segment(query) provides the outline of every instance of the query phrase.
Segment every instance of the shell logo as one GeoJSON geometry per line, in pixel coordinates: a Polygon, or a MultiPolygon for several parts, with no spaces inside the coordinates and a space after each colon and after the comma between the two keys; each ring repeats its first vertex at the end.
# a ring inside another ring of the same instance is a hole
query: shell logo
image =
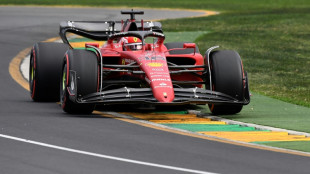
{"type": "Polygon", "coordinates": [[[161,63],[154,62],[146,64],[150,67],[161,67],[164,65],[161,63]]]}

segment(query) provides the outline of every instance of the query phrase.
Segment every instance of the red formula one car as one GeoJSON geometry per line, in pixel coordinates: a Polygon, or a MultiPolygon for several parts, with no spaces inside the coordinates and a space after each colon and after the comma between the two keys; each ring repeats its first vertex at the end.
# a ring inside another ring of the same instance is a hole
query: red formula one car
{"type": "Polygon", "coordinates": [[[240,112],[243,106],[250,102],[247,74],[243,68],[242,62],[238,53],[230,50],[216,50],[218,46],[210,48],[202,55],[195,43],[180,42],[176,43],[165,43],[165,36],[162,31],[162,25],[158,22],[135,21],[135,15],[145,13],[142,11],[130,11],[122,11],[121,14],[129,14],[131,18],[124,21],[102,21],[98,22],[86,21],[66,21],[60,23],[60,33],[63,43],[36,43],[31,52],[29,81],[31,92],[31,96],[34,101],[60,101],[64,111],[68,113],[91,113],[97,104],[137,104],[141,103],[157,105],[208,104],[213,114],[234,114],[240,112]]]}

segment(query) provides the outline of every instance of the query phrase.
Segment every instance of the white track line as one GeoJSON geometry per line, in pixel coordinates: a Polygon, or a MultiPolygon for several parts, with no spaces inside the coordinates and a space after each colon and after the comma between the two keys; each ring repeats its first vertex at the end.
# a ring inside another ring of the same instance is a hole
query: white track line
{"type": "Polygon", "coordinates": [[[153,163],[140,161],[129,159],[117,157],[106,155],[95,153],[79,150],[54,145],[40,142],[34,141],[16,137],[11,136],[2,134],[0,134],[0,137],[8,139],[26,143],[40,146],[49,148],[54,149],[70,152],[80,154],[96,157],[101,158],[119,161],[136,164],[166,169],[184,172],[186,172],[198,174],[216,174],[214,173],[204,171],[189,169],[178,167],[171,166],[153,163]]]}

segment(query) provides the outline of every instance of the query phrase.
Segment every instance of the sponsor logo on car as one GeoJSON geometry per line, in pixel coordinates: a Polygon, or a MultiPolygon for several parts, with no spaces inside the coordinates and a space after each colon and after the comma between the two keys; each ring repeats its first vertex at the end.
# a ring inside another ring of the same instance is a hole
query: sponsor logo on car
{"type": "Polygon", "coordinates": [[[152,82],[157,81],[172,81],[169,79],[152,79],[152,82]]]}
{"type": "Polygon", "coordinates": [[[159,78],[170,78],[170,76],[166,75],[151,75],[151,78],[156,78],[154,77],[159,78]]]}
{"type": "Polygon", "coordinates": [[[126,63],[129,64],[135,62],[137,62],[131,59],[124,58],[123,60],[122,58],[122,63],[123,61],[125,65],[126,63]]]}
{"type": "Polygon", "coordinates": [[[162,68],[153,68],[150,70],[155,71],[164,71],[164,69],[162,68]]]}
{"type": "Polygon", "coordinates": [[[172,90],[172,86],[155,86],[154,89],[159,88],[171,88],[172,90]]]}
{"type": "Polygon", "coordinates": [[[156,32],[153,32],[153,35],[156,36],[165,37],[164,34],[156,32]]]}
{"type": "Polygon", "coordinates": [[[163,65],[163,63],[153,62],[145,64],[150,67],[162,67],[163,65]]]}
{"type": "Polygon", "coordinates": [[[128,34],[128,32],[123,32],[119,33],[112,34],[108,37],[116,36],[115,37],[119,36],[123,36],[128,34]]]}
{"type": "Polygon", "coordinates": [[[162,60],[166,61],[166,58],[164,54],[160,53],[159,53],[155,55],[154,54],[153,52],[148,52],[138,58],[140,60],[138,61],[145,60],[162,60]]]}
{"type": "MultiPolygon", "coordinates": [[[[165,76],[166,74],[166,77],[170,77],[168,72],[150,72],[151,75],[161,75],[165,76]]],[[[163,71],[162,67],[161,69],[160,67],[161,70],[157,70],[156,68],[152,68],[153,71],[163,71]]]]}

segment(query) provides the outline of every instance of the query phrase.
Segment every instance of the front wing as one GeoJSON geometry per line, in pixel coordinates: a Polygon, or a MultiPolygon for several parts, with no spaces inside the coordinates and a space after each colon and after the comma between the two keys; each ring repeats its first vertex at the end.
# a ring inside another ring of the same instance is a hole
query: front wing
{"type": "MultiPolygon", "coordinates": [[[[147,103],[157,105],[173,105],[194,104],[232,104],[245,105],[250,102],[250,95],[245,96],[244,100],[240,101],[230,96],[223,93],[213,91],[199,88],[174,88],[175,97],[172,103],[162,103],[157,101],[153,95],[151,88],[129,88],[125,87],[123,88],[115,89],[106,91],[93,93],[88,95],[86,95],[80,98],[76,98],[72,96],[71,100],[75,100],[78,103],[84,103],[107,104],[118,104],[127,103],[125,104],[133,103],[131,104],[140,103],[147,103]]],[[[247,91],[246,94],[250,94],[247,91]]]]}

